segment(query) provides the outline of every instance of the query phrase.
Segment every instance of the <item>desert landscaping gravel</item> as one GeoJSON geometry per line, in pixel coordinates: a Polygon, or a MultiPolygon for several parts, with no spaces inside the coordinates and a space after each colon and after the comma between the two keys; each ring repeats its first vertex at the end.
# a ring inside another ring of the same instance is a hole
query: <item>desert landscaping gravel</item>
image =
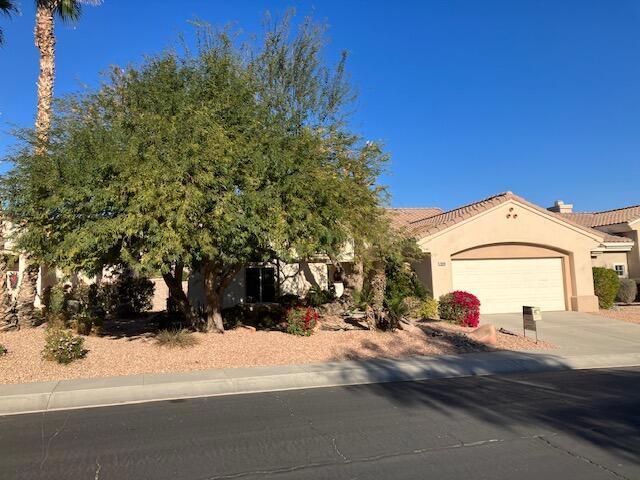
{"type": "MultiPolygon", "coordinates": [[[[347,331],[333,332],[319,330],[309,337],[298,337],[275,331],[254,331],[241,327],[222,334],[193,333],[198,343],[186,349],[161,347],[156,344],[153,332],[130,337],[92,336],[85,337],[86,357],[69,365],[62,365],[40,358],[44,343],[45,327],[27,328],[18,331],[0,333],[0,343],[7,348],[8,354],[0,358],[0,384],[20,383],[77,378],[90,378],[148,373],[164,373],[225,368],[304,363],[380,357],[399,357],[464,353],[493,350],[489,347],[469,341],[463,334],[474,329],[453,326],[439,322],[405,326],[405,330],[389,333],[369,331],[347,331]]],[[[536,344],[531,340],[499,333],[497,349],[524,350],[551,348],[547,343],[536,344]]]]}
{"type": "Polygon", "coordinates": [[[611,318],[616,319],[633,323],[640,324],[640,305],[631,305],[627,306],[617,306],[610,310],[600,310],[599,314],[611,318]]]}

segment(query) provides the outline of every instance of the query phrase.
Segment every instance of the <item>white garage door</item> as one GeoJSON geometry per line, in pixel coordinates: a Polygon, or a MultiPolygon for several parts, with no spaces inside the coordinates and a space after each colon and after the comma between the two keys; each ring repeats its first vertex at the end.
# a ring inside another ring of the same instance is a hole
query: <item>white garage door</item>
{"type": "Polygon", "coordinates": [[[562,260],[558,258],[547,258],[543,259],[508,259],[474,260],[452,260],[453,289],[467,291],[477,296],[481,300],[481,313],[498,313],[521,312],[523,305],[539,306],[543,311],[556,311],[565,310],[564,283],[562,269],[562,260]]]}

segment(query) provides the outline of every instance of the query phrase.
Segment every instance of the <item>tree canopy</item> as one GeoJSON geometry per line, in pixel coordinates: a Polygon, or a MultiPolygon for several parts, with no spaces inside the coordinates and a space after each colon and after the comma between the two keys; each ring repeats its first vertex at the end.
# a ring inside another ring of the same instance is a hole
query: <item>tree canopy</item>
{"type": "Polygon", "coordinates": [[[367,142],[349,129],[346,114],[353,95],[345,75],[346,54],[333,69],[323,59],[324,29],[307,18],[293,34],[288,15],[283,22],[266,26],[262,41],[240,45],[228,31],[216,32],[204,25],[198,27],[198,47],[194,52],[173,50],[147,59],[142,65],[111,69],[98,89],[66,97],[56,104],[50,136],[42,153],[34,131],[21,131],[22,148],[8,159],[15,166],[1,181],[5,211],[20,228],[18,244],[36,258],[69,271],[97,272],[105,265],[125,265],[141,272],[162,271],[170,289],[185,267],[204,271],[208,324],[211,329],[221,329],[221,293],[244,263],[272,259],[302,259],[320,252],[337,258],[347,241],[363,242],[384,223],[380,206],[385,190],[376,183],[387,156],[378,143],[367,142]]]}

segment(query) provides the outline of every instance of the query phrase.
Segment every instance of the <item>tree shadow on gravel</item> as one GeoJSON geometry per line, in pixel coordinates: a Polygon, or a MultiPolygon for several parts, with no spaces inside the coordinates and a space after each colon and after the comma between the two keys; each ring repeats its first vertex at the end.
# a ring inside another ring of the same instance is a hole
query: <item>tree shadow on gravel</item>
{"type": "Polygon", "coordinates": [[[147,313],[131,318],[118,318],[105,320],[103,328],[100,336],[117,339],[124,338],[131,340],[142,338],[149,338],[155,336],[161,327],[161,314],[155,313],[147,313]]]}

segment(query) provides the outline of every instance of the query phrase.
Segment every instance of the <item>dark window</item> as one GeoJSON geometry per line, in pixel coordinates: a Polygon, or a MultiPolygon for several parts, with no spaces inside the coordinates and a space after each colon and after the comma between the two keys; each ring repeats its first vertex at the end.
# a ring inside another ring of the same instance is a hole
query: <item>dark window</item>
{"type": "Polygon", "coordinates": [[[275,269],[271,267],[248,267],[246,270],[246,292],[247,302],[252,303],[267,302],[271,302],[275,301],[275,288],[276,284],[275,279],[275,269]]]}

